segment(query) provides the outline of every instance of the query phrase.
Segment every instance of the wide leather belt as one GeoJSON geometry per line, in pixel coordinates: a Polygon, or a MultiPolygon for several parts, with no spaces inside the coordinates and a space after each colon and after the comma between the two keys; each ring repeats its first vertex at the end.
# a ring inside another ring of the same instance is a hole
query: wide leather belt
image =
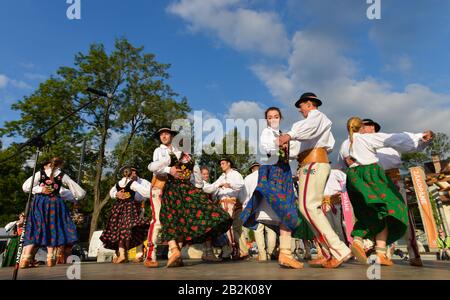
{"type": "Polygon", "coordinates": [[[385,171],[386,176],[393,180],[401,180],[400,170],[398,168],[394,168],[385,171]]]}
{"type": "Polygon", "coordinates": [[[229,198],[222,198],[220,201],[221,204],[230,204],[234,205],[234,210],[241,208],[242,208],[242,206],[240,202],[238,201],[236,197],[231,197],[229,198]]]}
{"type": "Polygon", "coordinates": [[[314,148],[302,152],[298,155],[297,159],[301,167],[302,166],[303,166],[310,163],[329,163],[328,156],[328,154],[325,148],[314,148]]]}
{"type": "Polygon", "coordinates": [[[162,191],[164,187],[166,182],[167,182],[168,178],[167,176],[163,176],[159,175],[159,176],[154,174],[151,182],[152,188],[159,189],[162,191]]]}

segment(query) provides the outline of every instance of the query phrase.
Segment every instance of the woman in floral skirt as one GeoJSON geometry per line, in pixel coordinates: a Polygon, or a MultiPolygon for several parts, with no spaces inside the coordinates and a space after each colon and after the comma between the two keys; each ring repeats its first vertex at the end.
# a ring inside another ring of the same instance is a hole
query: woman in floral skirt
{"type": "Polygon", "coordinates": [[[228,231],[232,224],[232,220],[228,214],[219,206],[210,200],[207,194],[202,191],[203,183],[199,167],[194,165],[194,160],[187,153],[182,153],[179,161],[175,155],[171,154],[171,167],[175,166],[178,170],[176,176],[170,176],[166,183],[162,198],[162,202],[160,214],[160,219],[162,226],[162,240],[168,242],[170,253],[166,267],[173,267],[182,266],[181,254],[179,244],[186,244],[205,243],[205,251],[202,258],[207,261],[215,261],[211,243],[212,239],[228,231]]]}

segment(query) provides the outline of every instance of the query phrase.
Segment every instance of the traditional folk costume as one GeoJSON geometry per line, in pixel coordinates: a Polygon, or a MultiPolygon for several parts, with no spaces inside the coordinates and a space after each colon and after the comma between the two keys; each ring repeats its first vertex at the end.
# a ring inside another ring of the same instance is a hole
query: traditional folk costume
{"type": "MultiPolygon", "coordinates": [[[[170,175],[165,185],[161,201],[160,219],[162,227],[161,234],[162,241],[173,241],[184,244],[193,244],[206,242],[228,231],[231,225],[232,221],[228,214],[218,205],[211,201],[208,195],[202,191],[203,183],[199,167],[194,165],[193,159],[186,155],[182,154],[180,159],[172,152],[169,157],[169,167],[175,166],[183,171],[181,175],[178,179],[170,175]],[[189,158],[184,160],[186,156],[189,158]]],[[[171,256],[167,265],[170,266],[171,256]]],[[[205,249],[208,251],[212,253],[212,249],[205,249]]]]}
{"type": "MultiPolygon", "coordinates": [[[[400,169],[402,165],[401,153],[394,149],[385,147],[386,148],[377,149],[377,156],[379,160],[379,163],[384,170],[386,174],[392,181],[398,189],[407,207],[408,205],[404,183],[400,175],[400,169]]],[[[410,264],[414,266],[423,266],[421,259],[418,246],[415,232],[414,217],[412,212],[408,207],[408,227],[404,238],[406,242],[409,255],[410,264]]],[[[422,151],[426,144],[421,141],[422,134],[415,135],[411,134],[408,134],[418,148],[412,149],[415,151],[422,151]]],[[[382,128],[379,124],[368,119],[364,119],[363,123],[367,122],[374,125],[376,133],[382,128]]]]}
{"type": "MultiPolygon", "coordinates": [[[[339,238],[331,226],[321,208],[324,195],[325,186],[331,169],[328,158],[328,154],[333,148],[335,141],[331,131],[331,127],[332,123],[325,114],[316,109],[310,111],[305,119],[293,124],[292,129],[288,133],[291,139],[300,141],[300,153],[298,157],[299,165],[299,190],[300,210],[311,226],[322,247],[324,257],[329,260],[310,261],[311,265],[321,265],[327,268],[334,268],[339,266],[351,257],[351,250],[339,238]]],[[[296,103],[296,107],[299,107],[300,103],[308,100],[316,102],[320,106],[321,102],[313,93],[304,93],[296,103]]]]}
{"type": "Polygon", "coordinates": [[[114,199],[119,190],[125,195],[125,199],[117,199],[112,208],[110,216],[107,225],[100,238],[103,243],[105,248],[114,250],[120,253],[120,257],[126,257],[126,251],[142,244],[145,239],[149,226],[149,221],[141,217],[141,203],[135,200],[137,193],[148,199],[151,187],[144,184],[140,184],[136,181],[124,176],[110,191],[110,195],[114,199]]]}
{"type": "MultiPolygon", "coordinates": [[[[70,245],[76,242],[78,238],[75,225],[71,218],[69,211],[60,194],[60,190],[63,185],[67,187],[77,199],[82,199],[86,193],[82,188],[59,168],[55,170],[53,181],[51,179],[51,169],[45,169],[43,168],[35,174],[35,178],[33,184],[31,176],[23,185],[23,191],[27,193],[30,189],[31,183],[33,187],[31,192],[35,195],[31,205],[30,212],[27,217],[24,241],[24,246],[31,245],[37,246],[54,247],[70,245]],[[52,190],[51,194],[44,194],[44,190],[52,190]]],[[[24,257],[25,262],[31,257],[24,257]]],[[[53,260],[53,258],[48,258],[48,260],[53,260]]]]}
{"type": "MultiPolygon", "coordinates": [[[[241,174],[237,171],[231,168],[227,173],[223,173],[215,182],[203,188],[206,193],[213,194],[213,198],[217,199],[222,207],[229,215],[233,220],[232,226],[227,233],[229,242],[232,248],[232,253],[231,255],[233,259],[238,259],[248,257],[248,250],[245,239],[242,233],[242,221],[239,216],[242,211],[242,206],[241,199],[239,199],[240,192],[244,187],[244,180],[241,174]],[[219,187],[220,185],[228,183],[232,186],[229,188],[219,187]]],[[[228,161],[228,159],[223,159],[228,161]]]]}
{"type": "Polygon", "coordinates": [[[157,246],[159,233],[161,229],[160,215],[161,205],[161,196],[163,192],[165,184],[169,177],[170,172],[171,156],[172,155],[179,159],[182,152],[173,146],[167,146],[162,144],[154,150],[153,157],[153,161],[148,165],[148,169],[153,173],[152,183],[150,197],[150,204],[152,213],[152,217],[148,233],[148,246],[145,263],[146,267],[157,267],[157,246]]]}
{"type": "MultiPolygon", "coordinates": [[[[247,207],[258,184],[259,171],[257,170],[246,176],[244,180],[244,188],[241,192],[241,199],[244,199],[243,206],[243,212],[241,215],[246,213],[250,214],[254,211],[255,224],[249,228],[254,230],[254,235],[258,250],[258,261],[265,261],[270,260],[276,246],[277,238],[277,233],[274,226],[278,225],[279,219],[275,214],[266,201],[262,201],[258,207],[248,209],[247,207]]],[[[245,216],[243,222],[246,227],[245,216]]],[[[251,205],[254,205],[253,201],[251,205]]]]}
{"type": "MultiPolygon", "coordinates": [[[[151,185],[150,182],[145,179],[138,177],[135,180],[137,183],[145,187],[145,194],[142,194],[137,191],[134,194],[134,199],[140,211],[139,217],[144,219],[145,212],[144,201],[149,198],[150,193],[151,189],[151,185]]],[[[144,256],[144,246],[145,245],[141,244],[136,247],[136,253],[135,262],[142,262],[144,259],[143,254],[144,256]]],[[[110,190],[110,195],[111,199],[116,199],[116,195],[118,191],[116,185],[110,190]]],[[[131,169],[134,170],[136,169],[131,169]]]]}
{"type": "MultiPolygon", "coordinates": [[[[352,234],[355,238],[355,242],[352,246],[352,250],[359,261],[366,263],[366,257],[358,243],[365,238],[372,239],[387,226],[388,230],[387,244],[392,244],[404,235],[408,226],[408,209],[404,199],[393,182],[379,163],[378,150],[385,147],[391,147],[401,152],[411,152],[418,148],[422,134],[399,133],[400,134],[370,133],[365,134],[353,133],[353,143],[349,150],[349,154],[355,162],[347,171],[347,188],[357,220],[352,234]]],[[[384,255],[387,249],[377,249],[377,254],[384,255]]],[[[392,261],[386,261],[386,265],[391,265],[392,261]]]]}
{"type": "Polygon", "coordinates": [[[338,235],[341,240],[347,244],[345,233],[343,226],[342,208],[341,201],[341,193],[345,192],[346,175],[342,170],[332,169],[325,187],[324,194],[324,200],[322,208],[330,224],[338,235]]]}

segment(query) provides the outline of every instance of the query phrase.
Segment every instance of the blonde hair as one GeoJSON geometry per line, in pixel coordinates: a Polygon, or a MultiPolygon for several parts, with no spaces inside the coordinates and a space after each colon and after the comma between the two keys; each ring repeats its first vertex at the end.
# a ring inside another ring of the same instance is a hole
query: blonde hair
{"type": "Polygon", "coordinates": [[[51,173],[50,178],[53,182],[55,170],[63,166],[64,162],[61,158],[57,157],[55,157],[50,160],[51,168],[51,173]]]}
{"type": "Polygon", "coordinates": [[[363,125],[362,119],[358,117],[351,117],[347,122],[347,129],[349,134],[350,144],[350,148],[352,148],[353,140],[353,134],[359,132],[361,128],[363,125]]]}

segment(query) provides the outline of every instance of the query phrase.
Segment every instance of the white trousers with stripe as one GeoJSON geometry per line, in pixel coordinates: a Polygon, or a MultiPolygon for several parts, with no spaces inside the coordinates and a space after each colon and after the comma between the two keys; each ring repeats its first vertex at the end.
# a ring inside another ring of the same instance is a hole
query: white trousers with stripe
{"type": "Polygon", "coordinates": [[[151,193],[150,203],[152,214],[152,218],[149,229],[148,234],[148,246],[146,258],[148,260],[156,261],[157,245],[157,241],[159,233],[161,229],[161,225],[159,217],[161,206],[161,200],[162,192],[160,189],[152,188],[151,193]]]}
{"type": "Polygon", "coordinates": [[[322,209],[322,204],[325,187],[331,168],[329,163],[311,163],[305,165],[299,169],[299,205],[301,213],[309,223],[311,227],[322,247],[324,253],[323,254],[326,258],[330,258],[330,254],[337,259],[340,260],[349,255],[351,251],[339,237],[333,229],[325,215],[322,209]]]}

